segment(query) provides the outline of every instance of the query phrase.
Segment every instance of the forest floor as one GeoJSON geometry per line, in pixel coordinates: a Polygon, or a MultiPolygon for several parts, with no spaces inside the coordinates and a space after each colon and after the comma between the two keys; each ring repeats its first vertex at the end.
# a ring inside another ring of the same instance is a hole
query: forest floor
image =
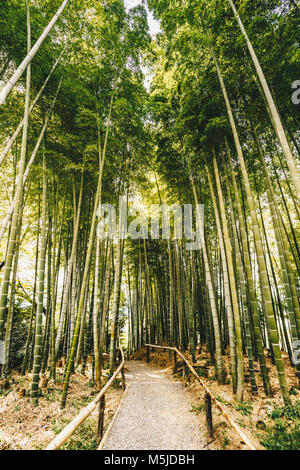
{"type": "MultiPolygon", "coordinates": [[[[0,381],[0,416],[0,450],[40,450],[45,448],[58,433],[88,404],[93,400],[97,393],[96,388],[91,385],[91,367],[88,363],[86,375],[76,373],[71,376],[67,403],[65,409],[60,409],[60,401],[63,385],[63,367],[57,369],[57,375],[55,384],[50,382],[46,383],[45,377],[41,379],[41,394],[37,407],[32,407],[30,401],[31,373],[24,376],[14,374],[6,381],[0,381]]],[[[97,431],[98,407],[94,412],[89,416],[62,448],[66,450],[90,450],[97,448],[97,431]]],[[[123,393],[118,378],[106,394],[106,403],[104,429],[106,429],[117,408],[123,393]]]]}
{"type": "MultiPolygon", "coordinates": [[[[236,401],[233,396],[229,373],[228,373],[225,385],[219,385],[216,379],[215,369],[210,360],[208,352],[203,347],[201,353],[196,355],[196,369],[201,378],[240,428],[246,434],[257,449],[280,449],[284,450],[291,449],[300,450],[300,390],[297,384],[294,370],[290,365],[287,354],[283,353],[287,381],[293,406],[285,407],[281,397],[276,370],[270,359],[266,357],[273,394],[272,398],[265,396],[258,363],[254,363],[258,388],[258,394],[252,394],[250,383],[246,381],[243,402],[236,401]]],[[[242,450],[247,448],[238,435],[215,406],[212,403],[214,432],[214,448],[230,450],[242,450]]],[[[191,407],[190,411],[197,414],[200,420],[200,425],[203,429],[206,420],[205,415],[204,392],[200,384],[190,374],[186,382],[182,376],[182,364],[179,360],[177,373],[175,377],[184,381],[186,391],[190,398],[191,407]]],[[[173,359],[169,357],[169,351],[150,349],[151,362],[163,368],[173,368],[173,359]]],[[[131,356],[130,360],[146,360],[146,347],[131,356]]],[[[225,366],[228,372],[230,367],[228,356],[223,356],[225,366]]],[[[192,363],[192,359],[188,352],[184,354],[192,363]]],[[[245,357],[245,373],[248,369],[247,361],[245,357]]],[[[208,448],[213,448],[212,444],[208,448]]]]}
{"type": "MultiPolygon", "coordinates": [[[[63,367],[57,367],[57,379],[55,383],[49,382],[44,378],[40,379],[41,392],[38,407],[31,407],[30,400],[31,375],[21,376],[15,373],[7,380],[0,380],[0,449],[31,449],[35,450],[44,449],[51,441],[98,393],[91,383],[91,365],[88,364],[86,375],[76,373],[72,375],[66,408],[60,410],[60,401],[63,384],[63,367]]],[[[244,402],[239,402],[234,399],[229,374],[224,385],[218,385],[215,375],[215,369],[206,350],[203,347],[201,353],[196,355],[195,369],[219,401],[242,430],[251,440],[257,449],[300,449],[300,392],[295,376],[294,369],[290,366],[288,356],[283,354],[288,385],[293,406],[285,408],[281,395],[275,368],[270,359],[266,357],[273,391],[273,397],[265,397],[258,364],[255,363],[258,393],[252,395],[250,383],[245,383],[244,402]]],[[[202,437],[198,448],[238,450],[247,449],[240,438],[220,412],[213,406],[214,441],[207,444],[205,411],[204,404],[204,391],[198,382],[190,375],[186,381],[182,375],[182,363],[178,362],[178,373],[172,378],[173,361],[166,350],[151,350],[151,366],[157,366],[158,374],[162,373],[177,382],[182,381],[184,396],[181,400],[189,406],[188,412],[196,418],[198,429],[202,437]]],[[[61,449],[78,450],[96,449],[97,445],[96,438],[98,413],[96,409],[61,449]]],[[[104,429],[107,428],[121,400],[123,393],[120,386],[120,381],[116,380],[114,388],[110,388],[106,395],[106,405],[104,429]]],[[[144,348],[133,355],[130,359],[137,361],[146,361],[146,349],[144,348]]],[[[173,412],[179,413],[181,404],[175,400],[173,412]]],[[[224,361],[227,371],[229,371],[229,357],[224,355],[224,361]]],[[[126,373],[130,384],[130,361],[126,367],[126,373]]],[[[245,358],[245,370],[247,374],[248,366],[245,358]]],[[[109,436],[104,448],[109,445],[109,436]]],[[[122,416],[122,408],[117,419],[122,416]]],[[[192,360],[187,352],[185,356],[192,360]]],[[[183,413],[186,420],[186,408],[183,413]]],[[[192,431],[196,429],[192,424],[192,431]]],[[[150,393],[148,403],[151,397],[150,393]]]]}

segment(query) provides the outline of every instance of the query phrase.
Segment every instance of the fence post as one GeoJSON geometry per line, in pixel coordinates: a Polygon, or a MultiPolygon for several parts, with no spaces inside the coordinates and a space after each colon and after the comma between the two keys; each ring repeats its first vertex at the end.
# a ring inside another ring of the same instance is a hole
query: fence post
{"type": "Polygon", "coordinates": [[[123,368],[121,370],[121,374],[122,386],[122,390],[124,391],[126,387],[126,383],[124,369],[124,365],[123,368]]]}
{"type": "Polygon", "coordinates": [[[146,358],[147,356],[146,361],[148,364],[150,361],[150,348],[151,347],[147,346],[147,355],[146,358]]]}
{"type": "Polygon", "coordinates": [[[206,415],[207,427],[208,437],[212,439],[213,439],[213,432],[212,413],[211,398],[209,394],[207,393],[205,393],[205,407],[206,415]]]}
{"type": "Polygon", "coordinates": [[[188,367],[184,361],[183,370],[183,379],[186,385],[187,381],[188,383],[189,377],[189,371],[188,367]]]}
{"type": "Polygon", "coordinates": [[[97,447],[101,441],[103,436],[104,426],[104,421],[105,403],[105,395],[103,395],[100,400],[99,405],[99,415],[98,422],[97,441],[97,447]]]}
{"type": "Polygon", "coordinates": [[[173,373],[174,375],[177,371],[177,355],[175,349],[173,353],[174,361],[173,373]]]}

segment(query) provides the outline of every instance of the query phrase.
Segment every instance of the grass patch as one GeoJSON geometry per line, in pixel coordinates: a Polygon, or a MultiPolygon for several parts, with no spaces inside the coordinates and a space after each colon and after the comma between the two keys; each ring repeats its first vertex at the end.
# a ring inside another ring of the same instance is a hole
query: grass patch
{"type": "Polygon", "coordinates": [[[230,441],[225,430],[223,431],[222,432],[222,449],[225,450],[228,446],[230,443],[230,441]]]}
{"type": "Polygon", "coordinates": [[[113,389],[118,389],[120,388],[121,380],[120,378],[116,378],[113,383],[112,386],[113,389]]]}
{"type": "Polygon", "coordinates": [[[61,449],[64,450],[97,450],[97,431],[95,423],[93,423],[88,419],[82,423],[78,429],[73,435],[61,449]]]}
{"type": "Polygon", "coordinates": [[[272,419],[283,418],[294,421],[298,419],[299,421],[300,419],[300,401],[298,401],[293,405],[289,405],[281,407],[275,407],[271,413],[271,417],[272,419]]]}
{"type": "Polygon", "coordinates": [[[195,412],[198,415],[202,412],[206,411],[205,410],[205,405],[206,404],[202,403],[198,406],[196,406],[192,405],[191,412],[195,412]]]}
{"type": "Polygon", "coordinates": [[[242,412],[240,413],[244,416],[250,415],[252,412],[253,406],[251,402],[239,402],[239,403],[234,405],[234,406],[236,410],[242,412]]]}
{"type": "Polygon", "coordinates": [[[275,407],[269,416],[274,420],[274,425],[268,427],[265,433],[259,435],[261,444],[268,450],[300,450],[300,402],[299,400],[293,405],[289,405],[281,407],[275,407]]]}
{"type": "Polygon", "coordinates": [[[282,419],[276,419],[274,426],[267,428],[267,432],[263,435],[260,435],[260,442],[266,449],[271,450],[300,450],[300,421],[292,425],[287,425],[286,421],[282,419]]]}

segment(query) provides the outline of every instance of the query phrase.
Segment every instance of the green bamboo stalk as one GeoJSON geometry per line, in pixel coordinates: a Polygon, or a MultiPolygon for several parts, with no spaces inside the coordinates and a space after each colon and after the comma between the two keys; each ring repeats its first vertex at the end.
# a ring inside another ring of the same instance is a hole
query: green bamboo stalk
{"type": "Polygon", "coordinates": [[[224,242],[222,230],[217,203],[214,191],[211,175],[207,165],[205,167],[208,179],[209,186],[214,210],[217,229],[219,240],[219,244],[221,255],[223,271],[224,280],[225,302],[225,307],[227,315],[229,333],[230,353],[230,359],[233,391],[236,395],[237,389],[237,361],[236,344],[234,324],[234,319],[233,315],[229,280],[224,242]]]}
{"type": "MultiPolygon", "coordinates": [[[[215,345],[217,360],[217,374],[219,383],[224,383],[225,377],[225,372],[223,360],[222,355],[222,349],[220,327],[216,304],[215,293],[207,251],[205,239],[201,229],[200,229],[202,253],[204,261],[205,273],[205,277],[210,304],[211,311],[213,323],[215,341],[215,345]]],[[[189,176],[191,182],[195,203],[198,209],[199,208],[198,197],[196,191],[194,181],[190,171],[189,176]]],[[[201,220],[201,214],[198,214],[199,220],[201,220]]]]}
{"type": "Polygon", "coordinates": [[[291,403],[287,385],[281,353],[279,345],[279,341],[274,314],[270,289],[267,276],[267,270],[263,252],[262,242],[251,188],[240,142],[227,92],[216,57],[213,55],[214,61],[225,102],[232,130],[245,186],[253,227],[254,241],[259,267],[259,271],[260,283],[263,295],[266,314],[266,319],[269,333],[275,358],[276,366],[282,394],[284,400],[287,404],[291,403]]]}
{"type": "Polygon", "coordinates": [[[244,368],[243,361],[242,338],[240,319],[239,305],[237,291],[235,275],[232,254],[232,246],[229,233],[224,201],[216,158],[215,150],[213,148],[213,163],[217,188],[222,223],[224,236],[225,249],[227,261],[229,279],[233,310],[235,327],[237,358],[237,390],[236,394],[239,401],[242,401],[244,390],[244,368]]]}
{"type": "MultiPolygon", "coordinates": [[[[3,275],[0,293],[0,339],[2,339],[4,327],[4,317],[6,312],[8,291],[12,268],[13,259],[16,243],[16,237],[22,201],[23,187],[23,179],[25,167],[27,148],[28,131],[29,121],[30,90],[31,84],[31,67],[27,66],[26,83],[25,105],[24,114],[24,122],[22,138],[21,153],[19,162],[18,175],[15,197],[15,205],[13,213],[11,226],[3,275]]],[[[28,2],[27,5],[27,50],[30,51],[31,45],[31,35],[30,12],[28,2]]]]}
{"type": "Polygon", "coordinates": [[[44,293],[45,271],[47,227],[47,219],[46,215],[47,207],[47,186],[46,163],[45,153],[43,150],[43,186],[42,207],[41,230],[41,234],[40,239],[41,243],[40,252],[40,256],[38,274],[39,278],[38,287],[38,299],[36,317],[36,319],[34,349],[34,355],[33,370],[31,392],[31,404],[35,407],[38,403],[38,392],[42,355],[41,356],[42,338],[42,324],[44,293]]]}

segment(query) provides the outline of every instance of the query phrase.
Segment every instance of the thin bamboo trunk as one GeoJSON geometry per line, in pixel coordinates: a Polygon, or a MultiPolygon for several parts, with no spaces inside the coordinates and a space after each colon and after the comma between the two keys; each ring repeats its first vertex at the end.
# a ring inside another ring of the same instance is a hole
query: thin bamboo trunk
{"type": "MultiPolygon", "coordinates": [[[[47,115],[43,126],[37,141],[34,149],[28,162],[26,166],[23,170],[23,179],[22,186],[24,187],[29,174],[29,172],[34,162],[39,149],[44,137],[52,114],[56,101],[61,85],[61,79],[60,81],[57,90],[56,94],[53,101],[50,109],[47,115]]],[[[16,194],[6,214],[6,215],[1,224],[0,231],[0,241],[2,239],[8,224],[11,219],[15,209],[17,202],[17,194],[16,194]]]]}
{"type": "Polygon", "coordinates": [[[41,357],[42,337],[42,321],[43,311],[45,271],[46,251],[47,217],[46,218],[47,204],[47,187],[46,164],[45,152],[43,152],[43,186],[42,207],[41,236],[40,238],[41,242],[39,266],[38,273],[39,271],[38,294],[38,300],[36,316],[34,351],[34,357],[32,381],[31,392],[31,404],[36,406],[38,402],[38,390],[42,355],[41,357]]]}
{"type": "MultiPolygon", "coordinates": [[[[203,231],[200,226],[200,231],[201,245],[204,262],[205,272],[205,276],[210,304],[214,330],[215,342],[216,353],[217,359],[217,374],[219,383],[224,383],[225,377],[225,372],[222,355],[222,349],[220,327],[216,304],[215,293],[213,282],[211,274],[211,270],[208,257],[206,244],[203,231]]],[[[193,178],[190,172],[189,176],[192,186],[195,203],[197,207],[197,211],[199,211],[199,207],[198,198],[195,187],[193,178]]],[[[200,213],[198,213],[198,217],[201,222],[202,217],[200,213]]]]}
{"type": "Polygon", "coordinates": [[[113,297],[112,308],[111,323],[110,346],[110,357],[109,361],[110,375],[113,375],[114,371],[115,363],[115,338],[117,322],[118,308],[118,298],[120,283],[121,258],[121,240],[119,235],[116,250],[116,260],[115,264],[113,297]]]}
{"type": "Polygon", "coordinates": [[[96,225],[96,220],[98,208],[98,204],[101,196],[102,178],[104,164],[110,123],[113,99],[113,96],[111,99],[108,121],[100,168],[98,179],[91,224],[88,244],[81,287],[79,297],[78,310],[74,332],[72,340],[71,348],[67,363],[66,365],[64,385],[61,403],[61,407],[64,408],[66,403],[69,382],[73,361],[75,354],[81,322],[81,318],[83,313],[85,292],[88,275],[89,272],[95,233],[96,225]]]}
{"type": "Polygon", "coordinates": [[[67,5],[69,0],[64,0],[60,7],[41,35],[32,48],[27,51],[27,55],[4,87],[3,88],[0,93],[0,105],[4,104],[7,97],[11,91],[30,64],[35,55],[38,51],[43,42],[47,37],[51,31],[67,5]]]}
{"type": "Polygon", "coordinates": [[[288,404],[291,402],[288,390],[281,353],[279,345],[279,341],[274,314],[270,289],[267,276],[267,269],[264,256],[260,232],[250,184],[241,146],[236,127],[230,103],[220,69],[215,56],[213,55],[214,61],[225,102],[232,130],[245,186],[253,227],[254,241],[259,267],[259,275],[261,288],[263,296],[266,315],[267,326],[272,344],[272,348],[274,353],[277,371],[282,394],[284,401],[288,404]]]}
{"type": "Polygon", "coordinates": [[[232,252],[232,248],[227,221],[224,201],[216,158],[215,150],[213,148],[213,163],[217,188],[222,224],[223,228],[225,248],[228,270],[230,288],[234,318],[236,342],[237,360],[237,389],[236,393],[238,401],[242,401],[244,390],[244,368],[243,361],[242,338],[240,319],[239,305],[237,291],[232,252]]]}
{"type": "Polygon", "coordinates": [[[80,191],[77,211],[75,227],[74,228],[72,246],[71,254],[67,266],[67,270],[66,281],[64,287],[63,298],[62,303],[62,307],[58,329],[55,342],[55,352],[56,358],[58,353],[60,345],[62,332],[68,304],[68,298],[70,290],[71,283],[71,279],[72,271],[75,278],[77,273],[73,271],[75,267],[74,262],[76,255],[78,239],[80,220],[82,200],[84,175],[82,172],[81,178],[80,191]]]}
{"type": "Polygon", "coordinates": [[[276,132],[290,171],[291,178],[293,182],[299,203],[300,203],[300,180],[294,158],[287,139],[286,134],[284,129],[277,109],[272,95],[266,79],[259,61],[244,26],[232,0],[228,0],[230,5],[237,20],[240,29],[246,41],[248,49],[254,64],[258,76],[269,107],[272,118],[272,123],[276,132]]]}
{"type": "Polygon", "coordinates": [[[227,141],[225,140],[228,156],[228,160],[230,168],[237,208],[238,212],[238,216],[242,246],[242,251],[245,267],[246,275],[248,286],[250,309],[252,317],[254,330],[255,342],[265,391],[266,395],[268,396],[272,394],[263,348],[262,337],[261,335],[259,314],[257,306],[253,273],[252,272],[251,261],[247,236],[247,228],[244,222],[240,196],[234,171],[232,166],[231,157],[227,141]]]}
{"type": "Polygon", "coordinates": [[[230,291],[230,287],[228,273],[225,249],[223,235],[222,230],[217,203],[212,182],[212,179],[208,168],[206,165],[206,169],[214,210],[217,229],[219,240],[219,244],[221,255],[223,271],[224,281],[225,303],[225,307],[227,315],[229,333],[230,355],[230,359],[233,391],[236,395],[237,389],[237,366],[236,343],[234,325],[234,321],[230,291]]]}
{"type": "MultiPolygon", "coordinates": [[[[39,99],[41,96],[48,82],[56,68],[62,56],[66,50],[67,46],[67,44],[63,49],[58,58],[54,64],[50,72],[44,82],[42,86],[34,99],[30,105],[29,110],[29,115],[30,115],[39,99]]],[[[24,117],[20,122],[16,129],[14,133],[7,143],[0,157],[0,166],[1,166],[6,156],[12,147],[14,143],[18,137],[23,127],[24,123],[24,117]]]]}
{"type": "MultiPolygon", "coordinates": [[[[12,218],[12,221],[7,250],[7,254],[5,262],[4,270],[0,293],[0,339],[2,338],[4,327],[4,317],[6,310],[9,285],[16,242],[16,236],[18,228],[23,191],[23,179],[25,166],[28,134],[29,116],[30,91],[31,81],[31,69],[29,65],[27,69],[25,104],[23,133],[22,138],[21,153],[19,163],[18,177],[17,181],[15,199],[15,205],[12,218]]],[[[27,6],[27,49],[30,50],[31,44],[31,36],[30,13],[28,3],[27,6]]]]}

